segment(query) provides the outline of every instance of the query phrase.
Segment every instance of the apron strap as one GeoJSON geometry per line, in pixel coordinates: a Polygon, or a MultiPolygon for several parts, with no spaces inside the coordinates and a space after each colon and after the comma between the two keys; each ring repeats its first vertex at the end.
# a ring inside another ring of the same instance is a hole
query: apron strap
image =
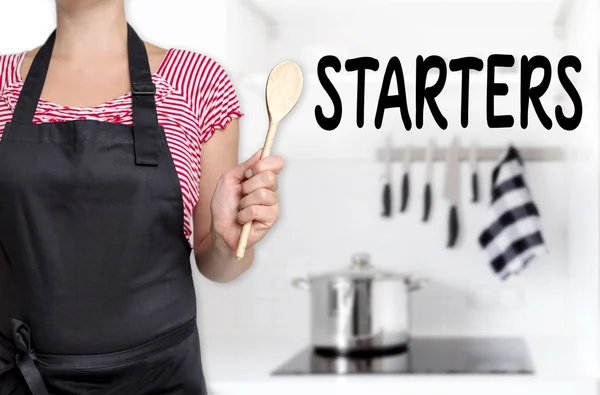
{"type": "Polygon", "coordinates": [[[15,108],[11,122],[15,124],[26,125],[32,123],[45,82],[55,41],[56,33],[55,30],[40,49],[34,58],[29,71],[25,80],[15,108]]]}
{"type": "MultiPolygon", "coordinates": [[[[133,132],[135,152],[135,160],[137,165],[144,165],[157,166],[158,162],[161,127],[159,126],[155,100],[156,87],[153,82],[147,52],[143,42],[132,27],[128,23],[128,54],[132,99],[133,132]]],[[[33,120],[45,82],[51,58],[56,36],[56,31],[54,31],[37,53],[33,61],[15,108],[11,123],[23,125],[31,125],[33,120]]]]}
{"type": "Polygon", "coordinates": [[[149,64],[148,55],[144,44],[132,27],[128,23],[128,49],[133,111],[132,110],[135,152],[136,165],[143,165],[158,166],[158,151],[159,138],[161,131],[159,126],[155,100],[156,87],[153,82],[149,64]]]}
{"type": "Polygon", "coordinates": [[[31,341],[30,330],[28,326],[19,320],[14,319],[11,321],[13,338],[17,350],[16,357],[16,364],[26,384],[32,395],[49,395],[41,375],[35,363],[37,358],[31,346],[31,341]]]}

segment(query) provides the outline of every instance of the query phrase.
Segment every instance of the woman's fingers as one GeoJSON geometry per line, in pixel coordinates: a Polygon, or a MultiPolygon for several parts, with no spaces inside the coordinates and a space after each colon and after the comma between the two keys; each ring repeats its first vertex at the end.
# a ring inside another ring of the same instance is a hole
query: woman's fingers
{"type": "Polygon", "coordinates": [[[252,176],[260,173],[269,171],[277,174],[284,168],[284,163],[283,159],[279,156],[269,156],[253,163],[250,167],[245,173],[247,179],[251,178],[252,176]]]}
{"type": "Polygon", "coordinates": [[[278,203],[278,196],[277,192],[266,188],[259,188],[242,198],[240,202],[239,209],[242,210],[253,205],[272,206],[278,203]]]}
{"type": "Polygon", "coordinates": [[[283,159],[278,156],[269,156],[269,157],[255,161],[246,171],[244,176],[248,179],[242,183],[242,192],[244,196],[241,200],[239,206],[239,211],[237,217],[239,223],[244,224],[252,221],[259,222],[269,228],[276,222],[279,216],[278,193],[277,195],[278,183],[277,174],[283,169],[284,165],[283,159]]]}
{"type": "Polygon", "coordinates": [[[243,224],[247,223],[251,221],[259,222],[270,228],[277,220],[279,216],[279,209],[278,205],[268,206],[256,205],[252,205],[238,212],[237,218],[239,223],[243,224]]]}
{"type": "Polygon", "coordinates": [[[232,181],[237,180],[237,182],[243,181],[248,178],[246,175],[249,170],[262,159],[260,159],[262,152],[262,148],[251,157],[242,163],[228,171],[224,176],[232,181]]]}
{"type": "Polygon", "coordinates": [[[259,189],[263,188],[268,189],[272,191],[277,191],[278,183],[277,174],[272,171],[268,170],[254,175],[249,179],[242,184],[242,189],[243,195],[247,195],[259,189]]]}

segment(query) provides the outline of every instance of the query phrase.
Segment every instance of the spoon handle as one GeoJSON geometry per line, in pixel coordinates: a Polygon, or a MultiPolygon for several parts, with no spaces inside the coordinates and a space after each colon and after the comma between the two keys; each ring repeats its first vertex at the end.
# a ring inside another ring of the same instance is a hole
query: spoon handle
{"type": "MultiPolygon", "coordinates": [[[[244,258],[248,240],[252,225],[253,220],[249,222],[244,224],[241,232],[236,253],[236,257],[239,261],[244,258]]],[[[272,121],[269,123],[269,127],[267,135],[261,155],[261,160],[269,156],[270,156],[271,150],[278,125],[277,123],[272,121]]]]}

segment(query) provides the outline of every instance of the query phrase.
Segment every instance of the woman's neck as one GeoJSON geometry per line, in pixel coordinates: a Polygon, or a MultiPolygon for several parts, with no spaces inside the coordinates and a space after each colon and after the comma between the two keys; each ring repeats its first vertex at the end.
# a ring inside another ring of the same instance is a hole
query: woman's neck
{"type": "Polygon", "coordinates": [[[53,54],[60,57],[83,57],[108,56],[125,51],[127,39],[127,22],[125,18],[124,0],[63,0],[57,2],[57,22],[56,41],[53,54]]]}

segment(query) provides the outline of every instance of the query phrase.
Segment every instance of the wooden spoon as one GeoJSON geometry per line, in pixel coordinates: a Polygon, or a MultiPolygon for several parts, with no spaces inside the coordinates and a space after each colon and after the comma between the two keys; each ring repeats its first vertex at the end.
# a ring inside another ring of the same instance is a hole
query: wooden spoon
{"type": "MultiPolygon", "coordinates": [[[[261,159],[270,155],[277,128],[279,124],[288,114],[293,109],[301,94],[303,86],[303,75],[299,66],[296,63],[289,61],[278,64],[270,73],[266,85],[266,105],[269,118],[269,126],[261,157],[261,159]]],[[[236,258],[241,259],[244,257],[252,224],[252,221],[243,225],[236,253],[236,258]]]]}

